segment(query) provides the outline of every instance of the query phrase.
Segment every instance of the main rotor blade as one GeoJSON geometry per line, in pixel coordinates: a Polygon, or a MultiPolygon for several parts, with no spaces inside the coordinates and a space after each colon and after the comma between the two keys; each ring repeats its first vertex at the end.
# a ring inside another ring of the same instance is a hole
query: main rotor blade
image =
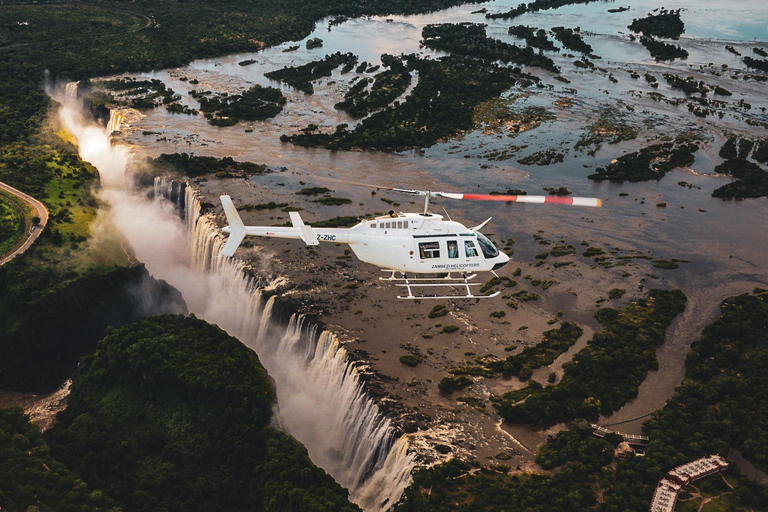
{"type": "Polygon", "coordinates": [[[595,207],[601,207],[602,203],[601,199],[597,198],[573,197],[569,196],[545,196],[521,195],[472,194],[450,193],[440,192],[433,192],[432,195],[454,199],[493,201],[544,204],[556,204],[580,206],[595,207]]]}
{"type": "Polygon", "coordinates": [[[341,184],[351,185],[382,190],[393,191],[416,195],[424,196],[427,192],[423,190],[408,189],[404,189],[385,186],[362,183],[353,181],[322,176],[315,176],[312,178],[321,181],[333,182],[341,184]]]}
{"type": "Polygon", "coordinates": [[[537,204],[556,204],[593,207],[602,207],[602,200],[598,198],[592,198],[563,196],[507,195],[485,194],[470,194],[443,192],[426,190],[405,189],[369,184],[334,178],[319,176],[315,178],[321,181],[326,181],[383,190],[399,192],[413,195],[435,197],[440,197],[453,199],[476,200],[507,202],[532,203],[537,204]]]}

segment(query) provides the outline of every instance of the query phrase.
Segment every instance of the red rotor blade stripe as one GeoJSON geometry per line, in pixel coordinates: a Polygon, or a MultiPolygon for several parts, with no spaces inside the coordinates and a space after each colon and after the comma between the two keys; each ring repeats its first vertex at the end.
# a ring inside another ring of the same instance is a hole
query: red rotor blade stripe
{"type": "Polygon", "coordinates": [[[601,201],[595,198],[585,198],[565,196],[543,196],[521,195],[470,194],[461,194],[461,199],[509,202],[533,203],[542,204],[554,204],[588,206],[598,207],[602,206],[601,201]]]}

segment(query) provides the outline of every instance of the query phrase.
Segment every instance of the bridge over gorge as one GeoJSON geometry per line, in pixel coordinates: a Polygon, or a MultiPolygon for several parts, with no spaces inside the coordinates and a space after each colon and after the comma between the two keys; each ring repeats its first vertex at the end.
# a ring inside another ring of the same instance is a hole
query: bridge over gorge
{"type": "Polygon", "coordinates": [[[609,434],[616,434],[621,436],[630,446],[637,447],[644,447],[649,443],[649,438],[646,436],[622,433],[610,430],[606,428],[595,424],[590,424],[593,430],[593,434],[602,438],[609,434]]]}

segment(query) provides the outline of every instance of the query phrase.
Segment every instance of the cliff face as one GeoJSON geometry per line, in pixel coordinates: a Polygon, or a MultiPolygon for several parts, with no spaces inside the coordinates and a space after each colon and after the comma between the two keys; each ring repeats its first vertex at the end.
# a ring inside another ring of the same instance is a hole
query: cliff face
{"type": "Polygon", "coordinates": [[[35,290],[34,284],[24,288],[18,303],[5,304],[0,319],[0,389],[20,391],[46,392],[58,386],[72,374],[80,357],[93,351],[108,326],[118,327],[151,315],[163,313],[187,313],[186,304],[178,291],[163,281],[154,280],[142,266],[115,269],[104,273],[92,273],[52,290],[44,282],[45,289],[35,290]]]}

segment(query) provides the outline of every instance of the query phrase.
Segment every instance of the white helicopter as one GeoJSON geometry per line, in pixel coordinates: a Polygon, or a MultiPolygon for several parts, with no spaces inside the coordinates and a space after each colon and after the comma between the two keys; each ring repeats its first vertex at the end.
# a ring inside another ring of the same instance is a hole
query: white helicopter
{"type": "Polygon", "coordinates": [[[466,194],[403,189],[363,185],[368,187],[405,193],[425,197],[424,213],[396,213],[392,210],[388,215],[365,220],[350,228],[314,228],[305,224],[298,212],[289,212],[292,227],[252,226],[244,225],[230,197],[226,194],[220,197],[229,225],[221,230],[230,236],[222,252],[223,256],[232,256],[246,235],[303,240],[307,246],[316,246],[320,242],[347,243],[359,260],[378,266],[392,275],[380,280],[403,281],[395,284],[407,288],[408,294],[397,299],[428,299],[491,298],[500,295],[498,291],[489,295],[474,295],[470,287],[482,284],[470,281],[481,271],[494,273],[511,259],[479,231],[492,219],[471,228],[428,211],[430,197],[461,199],[599,207],[603,205],[600,199],[575,197],[479,194],[466,194]],[[413,288],[438,288],[442,287],[465,288],[465,295],[414,295],[413,288]],[[426,274],[448,274],[441,277],[408,278],[405,273],[426,274]],[[462,277],[451,277],[452,272],[462,273],[462,277]],[[402,278],[396,278],[397,271],[401,273],[402,278]]]}

